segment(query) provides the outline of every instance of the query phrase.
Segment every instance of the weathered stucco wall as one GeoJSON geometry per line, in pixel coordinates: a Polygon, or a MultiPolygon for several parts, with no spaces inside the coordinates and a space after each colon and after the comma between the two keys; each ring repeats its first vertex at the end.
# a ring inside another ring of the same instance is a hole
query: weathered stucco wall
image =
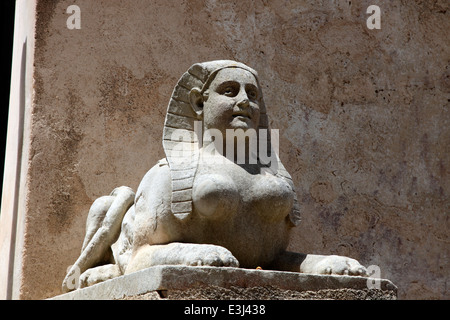
{"type": "Polygon", "coordinates": [[[388,278],[398,286],[399,298],[450,298],[446,288],[449,275],[449,188],[448,169],[450,165],[449,99],[450,81],[448,36],[450,28],[449,7],[447,1],[281,1],[210,1],[206,0],[172,1],[140,1],[38,0],[37,5],[34,74],[34,100],[31,110],[31,132],[28,163],[25,216],[22,261],[18,298],[45,298],[58,294],[67,267],[74,262],[80,251],[88,208],[97,197],[108,194],[117,186],[126,185],[136,189],[145,172],[164,156],[161,141],[163,122],[170,95],[177,80],[193,63],[217,59],[233,59],[246,63],[259,71],[272,128],[280,129],[280,157],[294,179],[303,214],[303,222],[294,232],[290,249],[302,252],[348,255],[367,265],[379,265],[382,278],[388,278]],[[381,30],[368,30],[366,9],[372,3],[381,7],[381,30]],[[68,30],[66,8],[74,3],[81,8],[81,29],[68,30]]]}

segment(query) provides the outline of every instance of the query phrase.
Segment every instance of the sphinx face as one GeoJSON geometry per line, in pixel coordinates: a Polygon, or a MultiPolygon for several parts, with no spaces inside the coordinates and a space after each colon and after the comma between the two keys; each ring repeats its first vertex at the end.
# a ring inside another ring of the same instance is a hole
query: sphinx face
{"type": "Polygon", "coordinates": [[[260,118],[260,110],[261,92],[255,76],[250,72],[240,68],[226,68],[219,71],[206,92],[207,98],[203,105],[203,120],[205,129],[218,129],[225,138],[226,129],[253,129],[257,130],[260,118]]]}

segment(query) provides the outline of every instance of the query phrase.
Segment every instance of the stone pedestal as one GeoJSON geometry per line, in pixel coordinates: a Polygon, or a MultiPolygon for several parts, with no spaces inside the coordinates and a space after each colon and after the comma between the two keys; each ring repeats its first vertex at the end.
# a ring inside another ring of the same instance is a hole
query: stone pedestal
{"type": "Polygon", "coordinates": [[[397,298],[397,288],[390,280],[350,276],[318,275],[276,271],[218,267],[157,266],[97,284],[93,286],[57,296],[51,299],[56,300],[148,300],[171,299],[178,300],[191,299],[214,300],[232,300],[236,299],[257,300],[296,300],[313,299],[360,300],[372,299],[391,300],[397,298]]]}

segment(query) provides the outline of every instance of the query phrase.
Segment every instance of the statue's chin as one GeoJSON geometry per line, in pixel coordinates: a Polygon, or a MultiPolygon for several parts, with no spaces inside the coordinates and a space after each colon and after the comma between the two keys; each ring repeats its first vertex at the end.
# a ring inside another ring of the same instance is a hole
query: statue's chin
{"type": "Polygon", "coordinates": [[[230,129],[242,129],[246,130],[247,129],[254,128],[253,122],[250,118],[243,116],[235,116],[230,125],[230,129]]]}

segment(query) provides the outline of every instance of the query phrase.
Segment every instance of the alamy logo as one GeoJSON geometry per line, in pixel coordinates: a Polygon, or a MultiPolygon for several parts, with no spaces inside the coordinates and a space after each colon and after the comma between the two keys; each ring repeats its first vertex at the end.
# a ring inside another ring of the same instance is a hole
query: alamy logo
{"type": "Polygon", "coordinates": [[[67,276],[66,277],[67,281],[66,285],[68,289],[72,290],[77,289],[79,288],[79,284],[81,273],[80,268],[77,266],[79,265],[71,265],[67,268],[66,273],[69,275],[67,276]]]}
{"type": "Polygon", "coordinates": [[[366,13],[372,15],[368,17],[368,18],[366,22],[367,28],[372,30],[373,29],[381,29],[381,10],[379,6],[375,5],[371,5],[367,8],[366,13]]]}
{"type": "Polygon", "coordinates": [[[71,15],[67,18],[66,24],[67,28],[71,30],[76,29],[81,29],[81,11],[79,6],[75,5],[71,5],[66,9],[66,13],[71,15]]]}
{"type": "Polygon", "coordinates": [[[381,289],[381,279],[380,281],[381,275],[381,270],[379,266],[375,265],[371,265],[367,267],[368,278],[367,281],[367,288],[370,289],[381,289]]]}
{"type": "Polygon", "coordinates": [[[260,164],[269,168],[275,172],[277,171],[279,147],[279,129],[259,129],[258,131],[254,129],[226,129],[225,138],[220,130],[212,128],[206,130],[203,135],[202,121],[194,121],[194,133],[179,129],[174,130],[171,135],[171,141],[178,142],[172,150],[168,150],[171,159],[179,164],[184,163],[189,163],[202,147],[202,161],[215,164],[223,164],[226,159],[236,162],[238,164],[260,164]],[[214,157],[219,154],[224,157],[214,157]]]}

